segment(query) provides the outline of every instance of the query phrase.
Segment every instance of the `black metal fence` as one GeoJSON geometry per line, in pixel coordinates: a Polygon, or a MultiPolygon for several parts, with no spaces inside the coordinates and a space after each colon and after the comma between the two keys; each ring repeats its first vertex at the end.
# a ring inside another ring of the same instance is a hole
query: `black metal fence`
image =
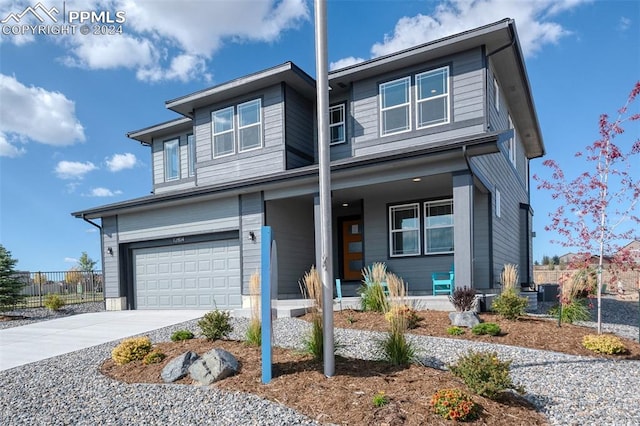
{"type": "Polygon", "coordinates": [[[40,272],[18,272],[17,276],[25,285],[20,293],[26,296],[23,302],[17,305],[16,308],[30,308],[43,307],[46,299],[48,295],[55,294],[59,295],[66,304],[97,302],[104,300],[103,276],[101,271],[83,272],[85,271],[68,270],[70,271],[40,272]]]}

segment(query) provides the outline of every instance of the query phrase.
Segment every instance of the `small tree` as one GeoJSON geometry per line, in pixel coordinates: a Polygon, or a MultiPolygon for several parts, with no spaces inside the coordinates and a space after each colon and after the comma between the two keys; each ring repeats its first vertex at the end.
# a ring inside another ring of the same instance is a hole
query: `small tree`
{"type": "Polygon", "coordinates": [[[10,310],[17,304],[23,301],[26,296],[20,293],[22,289],[26,284],[17,278],[17,274],[14,268],[17,263],[17,259],[13,259],[10,252],[4,246],[0,244],[0,311],[3,312],[10,310]]]}
{"type": "Polygon", "coordinates": [[[90,272],[94,271],[95,266],[97,262],[90,258],[87,253],[83,251],[78,261],[78,267],[80,271],[86,272],[90,272]]]}
{"type": "Polygon", "coordinates": [[[611,123],[607,114],[601,114],[599,122],[600,138],[587,147],[584,152],[575,153],[576,158],[584,158],[591,166],[584,172],[572,179],[566,177],[559,164],[553,160],[547,160],[542,164],[551,169],[552,175],[550,180],[540,178],[534,175],[534,179],[540,182],[538,189],[552,190],[552,198],[560,200],[560,206],[550,214],[552,221],[544,230],[555,232],[564,238],[562,241],[552,241],[567,247],[578,247],[580,252],[572,266],[579,267],[588,265],[593,254],[598,257],[597,312],[597,322],[598,334],[602,331],[601,316],[602,274],[603,256],[609,255],[614,266],[612,279],[616,281],[615,270],[625,270],[629,254],[620,249],[619,242],[638,237],[634,224],[640,223],[640,218],[636,209],[640,196],[640,180],[637,170],[640,151],[640,139],[631,142],[629,147],[619,145],[613,142],[615,138],[624,133],[623,124],[640,120],[640,113],[629,113],[629,108],[640,92],[640,81],[638,81],[630,93],[626,103],[618,112],[617,118],[611,123]]]}

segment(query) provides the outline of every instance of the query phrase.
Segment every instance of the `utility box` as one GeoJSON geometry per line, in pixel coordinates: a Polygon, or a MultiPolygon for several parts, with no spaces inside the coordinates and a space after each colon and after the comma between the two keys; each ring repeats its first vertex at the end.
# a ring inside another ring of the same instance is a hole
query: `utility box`
{"type": "Polygon", "coordinates": [[[542,284],[538,286],[538,291],[539,301],[544,302],[553,302],[558,301],[558,296],[559,284],[542,284]]]}

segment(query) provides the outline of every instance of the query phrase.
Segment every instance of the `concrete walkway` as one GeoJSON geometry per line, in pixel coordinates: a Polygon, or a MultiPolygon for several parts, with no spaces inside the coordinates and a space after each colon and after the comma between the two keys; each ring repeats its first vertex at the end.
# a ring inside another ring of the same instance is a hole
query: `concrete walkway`
{"type": "Polygon", "coordinates": [[[156,311],[144,310],[131,310],[127,311],[112,311],[81,314],[0,330],[0,371],[109,342],[201,317],[209,311],[205,310],[161,310],[156,311]]]}

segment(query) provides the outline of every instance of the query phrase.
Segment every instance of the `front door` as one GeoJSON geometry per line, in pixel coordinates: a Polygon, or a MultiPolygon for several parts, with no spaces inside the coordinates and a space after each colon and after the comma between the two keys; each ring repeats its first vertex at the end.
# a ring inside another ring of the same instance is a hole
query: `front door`
{"type": "Polygon", "coordinates": [[[362,218],[350,220],[344,220],[342,223],[342,251],[343,255],[342,262],[342,279],[345,281],[359,281],[362,279],[361,272],[363,265],[363,247],[362,218]]]}

